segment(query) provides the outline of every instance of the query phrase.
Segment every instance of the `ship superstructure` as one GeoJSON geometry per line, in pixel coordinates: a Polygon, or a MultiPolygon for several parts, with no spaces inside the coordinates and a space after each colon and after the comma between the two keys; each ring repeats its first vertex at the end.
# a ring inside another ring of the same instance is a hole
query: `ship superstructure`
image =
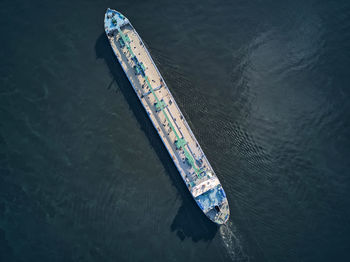
{"type": "Polygon", "coordinates": [[[121,66],[160,137],[172,159],[188,189],[196,202],[209,219],[218,224],[223,224],[229,219],[229,208],[227,198],[221,184],[211,166],[178,106],[175,101],[142,40],[128,19],[119,12],[111,9],[107,9],[104,21],[105,31],[112,48],[121,66]]]}

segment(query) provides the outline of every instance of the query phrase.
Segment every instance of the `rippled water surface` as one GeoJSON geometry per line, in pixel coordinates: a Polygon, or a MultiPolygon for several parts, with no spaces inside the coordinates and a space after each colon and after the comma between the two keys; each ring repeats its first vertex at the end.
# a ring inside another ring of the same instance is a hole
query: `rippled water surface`
{"type": "Polygon", "coordinates": [[[350,101],[350,1],[126,1],[17,1],[1,0],[0,9],[0,261],[343,261],[349,261],[350,233],[350,164],[350,101]],[[177,101],[225,188],[231,208],[231,216],[227,225],[218,228],[205,218],[192,199],[115,58],[103,32],[103,15],[107,7],[115,8],[128,17],[143,38],[177,101]]]}

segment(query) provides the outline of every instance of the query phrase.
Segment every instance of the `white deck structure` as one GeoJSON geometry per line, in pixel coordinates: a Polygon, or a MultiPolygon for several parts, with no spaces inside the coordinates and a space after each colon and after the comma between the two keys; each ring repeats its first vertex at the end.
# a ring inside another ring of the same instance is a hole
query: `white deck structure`
{"type": "Polygon", "coordinates": [[[228,220],[229,214],[229,208],[227,199],[224,191],[210,164],[177,105],[164,80],[158,70],[142,40],[127,18],[120,13],[111,9],[107,9],[104,22],[106,33],[112,48],[121,66],[128,78],[137,95],[175,164],[186,185],[199,206],[208,217],[217,224],[223,224],[228,220]]]}

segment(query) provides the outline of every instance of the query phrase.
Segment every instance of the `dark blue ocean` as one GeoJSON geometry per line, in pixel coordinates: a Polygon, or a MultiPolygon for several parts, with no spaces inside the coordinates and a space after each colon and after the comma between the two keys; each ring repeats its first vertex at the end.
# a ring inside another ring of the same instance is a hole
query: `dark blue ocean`
{"type": "Polygon", "coordinates": [[[91,262],[156,261],[246,261],[307,262],[350,261],[350,1],[268,0],[237,1],[233,0],[128,1],[86,0],[68,1],[0,0],[0,262],[32,262],[87,261],[91,262]],[[104,34],[103,17],[107,7],[117,9],[127,16],[146,43],[157,65],[223,185],[229,200],[231,215],[228,224],[218,228],[204,216],[194,202],[115,58],[104,34]]]}

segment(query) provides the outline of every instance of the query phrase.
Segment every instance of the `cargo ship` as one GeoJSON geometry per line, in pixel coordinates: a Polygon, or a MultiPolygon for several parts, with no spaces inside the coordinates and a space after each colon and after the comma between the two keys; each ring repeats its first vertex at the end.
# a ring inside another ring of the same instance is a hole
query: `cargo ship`
{"type": "Polygon", "coordinates": [[[199,207],[210,220],[217,224],[223,224],[228,220],[230,212],[227,198],[224,190],[220,182],[187,122],[159,71],[143,41],[131,23],[124,15],[117,11],[107,8],[104,19],[104,26],[106,34],[115,55],[136,94],[148,115],[155,129],[162,141],[190,193],[199,207]]]}

